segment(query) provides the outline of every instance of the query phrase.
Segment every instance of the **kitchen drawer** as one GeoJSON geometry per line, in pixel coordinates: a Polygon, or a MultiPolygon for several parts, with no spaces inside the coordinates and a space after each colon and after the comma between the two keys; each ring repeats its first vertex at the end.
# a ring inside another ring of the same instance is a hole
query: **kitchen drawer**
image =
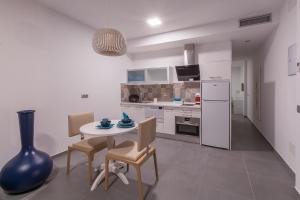
{"type": "Polygon", "coordinates": [[[192,117],[192,111],[190,110],[179,110],[175,111],[175,113],[176,116],[188,117],[192,117]]]}
{"type": "Polygon", "coordinates": [[[192,117],[197,118],[201,118],[201,112],[199,111],[192,111],[192,117]]]}

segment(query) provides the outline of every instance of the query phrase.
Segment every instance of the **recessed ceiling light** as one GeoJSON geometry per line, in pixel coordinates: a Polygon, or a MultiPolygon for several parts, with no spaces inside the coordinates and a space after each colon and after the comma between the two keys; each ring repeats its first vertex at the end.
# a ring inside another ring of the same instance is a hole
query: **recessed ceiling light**
{"type": "Polygon", "coordinates": [[[162,24],[162,22],[159,18],[155,17],[156,18],[151,18],[147,20],[148,25],[153,26],[158,26],[162,24]]]}

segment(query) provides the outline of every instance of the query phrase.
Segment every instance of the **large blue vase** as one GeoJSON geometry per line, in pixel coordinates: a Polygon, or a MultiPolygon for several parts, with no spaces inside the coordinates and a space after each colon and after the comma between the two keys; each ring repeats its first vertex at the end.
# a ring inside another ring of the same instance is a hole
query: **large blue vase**
{"type": "Polygon", "coordinates": [[[22,147],[19,153],[6,164],[2,169],[0,173],[0,185],[5,192],[12,194],[23,193],[34,189],[38,187],[43,184],[50,174],[52,170],[53,166],[53,162],[50,158],[49,155],[36,149],[35,148],[33,143],[34,129],[34,110],[27,110],[18,112],[20,130],[21,140],[22,147]]]}

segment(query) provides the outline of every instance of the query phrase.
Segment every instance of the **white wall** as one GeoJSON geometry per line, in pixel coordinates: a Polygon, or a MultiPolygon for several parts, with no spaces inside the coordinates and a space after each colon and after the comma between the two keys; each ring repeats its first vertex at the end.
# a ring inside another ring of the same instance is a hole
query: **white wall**
{"type": "Polygon", "coordinates": [[[67,114],[84,111],[94,111],[96,118],[105,116],[113,118],[120,117],[120,82],[125,82],[125,69],[132,65],[130,59],[126,56],[115,58],[103,57],[93,52],[91,45],[91,39],[93,32],[90,28],[80,24],[39,5],[32,1],[12,0],[1,0],[0,13],[0,66],[1,70],[0,77],[0,89],[1,93],[0,114],[1,139],[0,152],[0,167],[19,151],[20,143],[17,116],[16,112],[23,109],[36,109],[35,138],[36,146],[52,155],[63,152],[71,141],[67,136],[67,114]],[[89,98],[84,100],[79,97],[83,93],[89,93],[89,98]]]}
{"type": "MultiPolygon", "coordinates": [[[[300,192],[300,136],[297,135],[296,146],[297,146],[296,157],[296,188],[299,194],[300,192]]],[[[300,62],[300,0],[298,0],[297,3],[297,16],[298,14],[297,20],[298,18],[297,25],[297,37],[298,45],[297,43],[298,49],[298,62],[300,62]]],[[[298,71],[296,79],[296,91],[297,105],[300,105],[300,74],[298,71]]],[[[296,119],[296,133],[300,133],[300,115],[298,112],[296,119]]],[[[299,67],[298,69],[300,69],[299,67]]]]}
{"type": "Polygon", "coordinates": [[[258,119],[258,113],[259,111],[256,104],[256,86],[255,86],[257,82],[259,77],[257,73],[257,69],[255,68],[253,58],[249,57],[245,59],[246,64],[247,76],[247,90],[246,94],[247,106],[247,116],[253,123],[256,117],[257,121],[258,119]]]}
{"type": "Polygon", "coordinates": [[[288,47],[296,42],[296,8],[293,3],[295,1],[287,1],[281,11],[281,15],[280,24],[276,30],[272,33],[258,53],[253,64],[251,60],[249,60],[247,67],[249,79],[254,77],[254,81],[248,85],[249,92],[253,92],[256,93],[256,84],[258,81],[258,74],[259,66],[261,66],[261,121],[258,120],[258,116],[256,102],[256,94],[251,96],[255,98],[249,99],[249,107],[248,113],[249,119],[251,119],[274,148],[293,170],[295,170],[296,160],[296,141],[299,140],[296,130],[297,118],[296,109],[296,76],[287,76],[288,51],[288,47]]]}

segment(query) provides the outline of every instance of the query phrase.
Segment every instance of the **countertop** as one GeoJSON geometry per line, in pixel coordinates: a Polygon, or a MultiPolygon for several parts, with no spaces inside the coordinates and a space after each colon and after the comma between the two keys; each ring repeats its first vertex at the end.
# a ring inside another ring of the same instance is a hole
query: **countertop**
{"type": "Polygon", "coordinates": [[[158,103],[150,102],[135,103],[127,102],[121,102],[121,105],[128,106],[158,106],[174,108],[183,108],[187,109],[185,108],[192,109],[201,109],[201,105],[192,105],[194,106],[183,105],[179,103],[171,102],[156,102],[158,103]]]}

